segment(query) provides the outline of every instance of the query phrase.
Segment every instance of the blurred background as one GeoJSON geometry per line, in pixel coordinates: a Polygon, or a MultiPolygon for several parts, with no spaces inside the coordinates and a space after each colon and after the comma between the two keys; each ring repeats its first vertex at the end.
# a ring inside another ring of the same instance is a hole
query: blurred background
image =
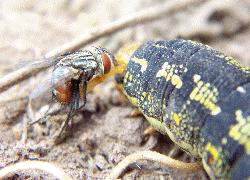
{"type": "MultiPolygon", "coordinates": [[[[18,65],[28,60],[34,60],[48,52],[91,31],[97,27],[102,27],[119,19],[125,18],[133,13],[170,2],[172,0],[42,0],[10,0],[8,1],[0,1],[0,77],[17,69],[18,65]]],[[[104,97],[98,91],[89,95],[86,110],[75,118],[76,130],[65,142],[55,147],[48,142],[52,133],[58,129],[60,122],[55,126],[52,122],[31,128],[26,153],[26,159],[36,159],[49,161],[57,164],[74,178],[86,177],[101,179],[108,173],[113,166],[127,155],[137,150],[144,149],[145,142],[142,136],[143,130],[148,125],[142,116],[135,119],[127,117],[133,108],[127,103],[119,102],[120,94],[107,82],[103,87],[102,92],[108,95],[104,97]]],[[[91,44],[103,46],[115,53],[122,45],[137,41],[142,42],[148,40],[183,38],[195,40],[209,45],[216,49],[236,58],[243,64],[250,66],[250,0],[244,0],[200,0],[200,3],[192,3],[181,11],[177,11],[168,16],[164,16],[151,22],[130,27],[102,38],[91,44]]],[[[41,73],[15,86],[0,95],[1,101],[6,102],[0,108],[0,132],[0,167],[4,167],[9,164],[20,160],[20,152],[23,159],[23,149],[18,146],[21,135],[20,131],[26,108],[28,95],[45,74],[41,73]]],[[[182,174],[174,170],[168,170],[164,171],[160,168],[154,167],[157,171],[148,170],[144,171],[136,169],[124,175],[124,179],[141,178],[152,179],[169,178],[180,179],[188,177],[195,179],[207,179],[205,173],[191,174],[182,174]]],[[[167,138],[157,134],[147,149],[152,149],[167,152],[175,147],[167,138]]],[[[16,177],[32,178],[38,176],[42,178],[50,178],[47,174],[32,172],[17,172],[16,177]]],[[[190,157],[182,153],[178,152],[175,158],[189,161],[190,157]]],[[[62,119],[66,117],[64,113],[53,119],[62,119]]]]}

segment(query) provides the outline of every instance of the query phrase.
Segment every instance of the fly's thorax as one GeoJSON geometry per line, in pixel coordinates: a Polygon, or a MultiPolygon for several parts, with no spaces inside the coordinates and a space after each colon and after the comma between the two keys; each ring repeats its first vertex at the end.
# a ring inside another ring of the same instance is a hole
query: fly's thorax
{"type": "Polygon", "coordinates": [[[72,53],[67,54],[62,56],[56,65],[59,66],[68,66],[72,65],[72,62],[76,61],[80,61],[84,59],[88,59],[89,58],[94,59],[93,56],[93,55],[90,51],[86,50],[82,51],[84,50],[78,50],[80,51],[76,51],[72,53]]]}
{"type": "Polygon", "coordinates": [[[61,66],[56,66],[52,73],[51,82],[53,86],[59,85],[64,83],[64,82],[73,78],[74,79],[79,79],[80,76],[82,72],[78,69],[76,69],[70,66],[63,66],[59,65],[61,66]]]}

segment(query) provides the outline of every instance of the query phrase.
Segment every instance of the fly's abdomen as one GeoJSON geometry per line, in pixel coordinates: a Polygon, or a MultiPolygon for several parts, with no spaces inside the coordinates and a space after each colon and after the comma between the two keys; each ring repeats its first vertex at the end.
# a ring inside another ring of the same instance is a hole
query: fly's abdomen
{"type": "Polygon", "coordinates": [[[204,164],[210,166],[206,169],[211,177],[217,177],[221,172],[223,177],[230,176],[231,171],[239,172],[237,165],[233,166],[233,164],[245,164],[248,156],[245,145],[240,143],[239,136],[249,143],[249,132],[245,137],[241,134],[232,134],[234,125],[237,124],[237,117],[241,117],[246,119],[245,128],[249,126],[249,98],[247,85],[250,81],[250,70],[240,65],[232,58],[226,56],[210,47],[191,41],[178,39],[169,41],[150,41],[140,46],[131,57],[125,74],[124,83],[124,89],[128,97],[133,104],[138,106],[145,116],[153,126],[163,134],[168,134],[172,140],[182,148],[193,155],[202,157],[204,164]],[[233,153],[222,154],[222,152],[231,151],[230,144],[239,148],[233,153]],[[216,172],[214,168],[219,166],[222,167],[216,172]],[[241,99],[235,98],[241,94],[241,99]],[[216,157],[220,165],[216,164],[216,157]],[[243,98],[245,103],[241,104],[243,98]],[[237,161],[232,159],[236,157],[237,161]],[[234,104],[237,100],[238,103],[234,104]],[[245,92],[245,94],[239,93],[245,92]]]}

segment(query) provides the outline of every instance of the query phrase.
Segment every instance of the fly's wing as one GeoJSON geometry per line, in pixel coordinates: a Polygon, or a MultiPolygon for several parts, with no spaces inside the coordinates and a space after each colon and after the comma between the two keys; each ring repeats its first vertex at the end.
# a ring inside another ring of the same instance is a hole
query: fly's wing
{"type": "Polygon", "coordinates": [[[54,58],[48,58],[42,57],[38,59],[35,59],[23,60],[16,65],[15,68],[16,69],[20,69],[25,67],[40,68],[47,68],[52,66],[56,64],[63,58],[67,57],[67,56],[72,54],[73,53],[69,52],[58,56],[54,58]]]}
{"type": "Polygon", "coordinates": [[[45,93],[49,92],[51,93],[53,88],[57,87],[55,86],[60,86],[60,84],[62,84],[66,81],[70,80],[71,79],[75,76],[76,76],[78,72],[74,71],[70,68],[64,67],[60,68],[62,69],[58,68],[55,75],[54,71],[43,81],[34,89],[29,97],[31,100],[39,97],[40,96],[44,95],[45,93]]]}
{"type": "Polygon", "coordinates": [[[40,68],[45,68],[50,67],[54,65],[58,62],[61,57],[61,56],[55,59],[43,58],[33,60],[31,59],[27,60],[23,60],[16,65],[15,68],[16,69],[20,69],[25,67],[40,68]]]}

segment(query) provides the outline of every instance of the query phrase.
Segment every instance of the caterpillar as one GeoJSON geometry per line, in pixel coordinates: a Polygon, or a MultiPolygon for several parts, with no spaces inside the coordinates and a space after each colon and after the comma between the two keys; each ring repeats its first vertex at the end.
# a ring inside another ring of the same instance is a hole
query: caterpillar
{"type": "Polygon", "coordinates": [[[116,56],[118,64],[126,62],[127,64],[122,71],[122,77],[118,82],[122,87],[125,94],[131,103],[139,108],[139,109],[152,126],[161,133],[168,136],[181,148],[193,156],[201,158],[204,168],[211,179],[250,179],[250,69],[239,64],[234,58],[227,56],[220,52],[206,45],[189,40],[177,39],[172,40],[156,41],[148,41],[142,44],[135,44],[121,49],[116,56]]]}

